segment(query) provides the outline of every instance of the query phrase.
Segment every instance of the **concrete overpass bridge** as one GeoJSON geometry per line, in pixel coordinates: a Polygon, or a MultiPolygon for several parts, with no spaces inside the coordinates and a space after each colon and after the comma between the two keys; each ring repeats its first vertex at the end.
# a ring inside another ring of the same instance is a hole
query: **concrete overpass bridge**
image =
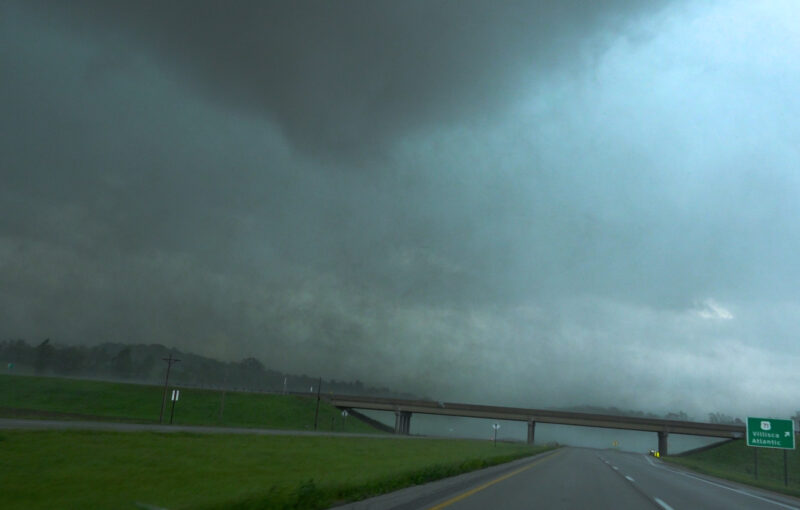
{"type": "Polygon", "coordinates": [[[395,433],[407,435],[410,430],[410,421],[413,413],[528,422],[527,443],[533,443],[536,423],[544,423],[653,432],[657,433],[659,450],[663,456],[668,452],[668,434],[679,434],[722,438],[727,439],[743,438],[745,434],[745,426],[646,418],[536,409],[480,405],[459,403],[349,396],[343,395],[328,395],[323,398],[340,409],[347,409],[389,411],[395,413],[395,433]]]}

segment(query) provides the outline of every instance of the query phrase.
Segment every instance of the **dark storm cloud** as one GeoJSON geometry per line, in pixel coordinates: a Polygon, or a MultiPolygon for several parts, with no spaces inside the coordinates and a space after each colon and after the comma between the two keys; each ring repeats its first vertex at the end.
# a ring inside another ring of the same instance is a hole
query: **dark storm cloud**
{"type": "MultiPolygon", "coordinates": [[[[86,226],[52,228],[44,215],[59,216],[57,203],[67,200],[95,223],[82,244],[90,254],[110,247],[121,252],[175,249],[200,255],[206,263],[231,257],[233,237],[247,234],[270,241],[272,256],[334,271],[346,281],[380,287],[403,300],[502,300],[503,287],[520,279],[496,275],[515,232],[496,228],[506,213],[483,215],[488,204],[479,186],[465,186],[463,170],[435,168],[425,157],[409,171],[408,159],[369,165],[367,174],[384,174],[388,177],[329,176],[286,154],[273,132],[262,129],[237,129],[225,109],[233,107],[250,119],[264,116],[276,122],[292,144],[317,155],[345,155],[345,165],[380,148],[406,131],[495,115],[547,68],[581,60],[580,46],[622,23],[620,7],[507,5],[422,3],[408,7],[391,4],[269,4],[135,3],[79,3],[18,5],[8,20],[9,34],[19,34],[7,45],[9,68],[19,70],[5,84],[15,128],[5,142],[13,169],[8,193],[30,210],[25,230],[56,239],[86,230],[86,226]],[[195,100],[190,90],[213,102],[208,108],[195,100]],[[465,259],[467,264],[453,264],[449,259],[465,259]],[[44,226],[31,230],[33,220],[44,226]],[[484,240],[498,235],[501,242],[484,240]],[[440,194],[450,187],[446,201],[440,194]]],[[[475,182],[491,185],[491,168],[481,165],[487,176],[475,182]]],[[[321,169],[343,163],[335,159],[321,169]]]]}
{"type": "Polygon", "coordinates": [[[93,343],[107,340],[161,343],[237,360],[254,354],[272,368],[362,380],[443,398],[548,406],[590,403],[663,411],[745,400],[739,393],[777,409],[782,400],[757,389],[770,370],[786,374],[796,359],[798,225],[800,182],[796,168],[800,141],[796,31],[780,8],[723,2],[630,9],[625,3],[347,3],[5,2],[0,10],[0,336],[93,343]],[[713,399],[691,391],[700,384],[712,387],[713,399]]]}
{"type": "MultiPolygon", "coordinates": [[[[633,7],[630,2],[572,1],[556,2],[486,2],[480,1],[392,2],[353,1],[343,2],[218,2],[214,1],[58,2],[36,4],[37,17],[54,26],[67,21],[73,29],[100,44],[119,44],[117,60],[127,53],[145,52],[157,57],[163,70],[220,104],[274,120],[296,147],[320,157],[347,156],[350,162],[381,152],[394,136],[425,125],[495,117],[536,80],[537,75],[554,66],[571,66],[591,52],[584,44],[590,41],[602,46],[603,40],[623,27],[640,11],[652,11],[658,3],[633,7]]],[[[113,61],[99,63],[86,72],[94,75],[113,65],[113,61]]]]}

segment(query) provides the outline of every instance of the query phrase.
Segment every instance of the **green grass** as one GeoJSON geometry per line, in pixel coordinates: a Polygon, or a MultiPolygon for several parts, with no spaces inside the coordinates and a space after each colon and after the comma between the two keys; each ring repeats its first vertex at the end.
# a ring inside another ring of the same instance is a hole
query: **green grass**
{"type": "Polygon", "coordinates": [[[784,488],[783,451],[769,448],[758,448],[758,481],[754,475],[754,448],[746,446],[743,440],[733,441],[712,449],[682,457],[664,457],[666,461],[681,465],[702,473],[795,496],[800,496],[800,453],[796,450],[788,450],[788,464],[789,486],[784,488]]]}
{"type": "MultiPolygon", "coordinates": [[[[151,423],[158,422],[163,387],[61,378],[0,375],[0,417],[67,419],[99,419],[151,423]]],[[[222,420],[219,414],[223,395],[219,391],[183,388],[175,410],[174,423],[189,425],[210,425],[298,430],[313,430],[316,399],[294,396],[226,392],[222,420]]],[[[317,429],[364,433],[379,432],[372,427],[352,417],[344,419],[339,410],[321,401],[317,429]]],[[[169,420],[169,400],[165,412],[165,423],[169,420]]]]}
{"type": "Polygon", "coordinates": [[[136,508],[136,502],[172,509],[259,508],[326,508],[337,502],[358,499],[544,451],[545,447],[500,443],[495,448],[490,441],[458,440],[283,436],[260,436],[68,431],[0,431],[0,506],[5,509],[71,508],[114,509],[136,508]]]}

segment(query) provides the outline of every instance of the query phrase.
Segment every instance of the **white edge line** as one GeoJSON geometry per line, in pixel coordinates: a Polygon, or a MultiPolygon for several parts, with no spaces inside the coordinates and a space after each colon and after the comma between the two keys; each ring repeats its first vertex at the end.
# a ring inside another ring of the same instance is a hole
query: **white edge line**
{"type": "Polygon", "coordinates": [[[679,473],[685,476],[696,479],[715,486],[722,488],[758,499],[765,502],[771,503],[778,506],[789,509],[793,510],[797,510],[797,507],[792,506],[781,503],[777,501],[762,497],[740,489],[730,487],[707,480],[690,474],[684,473],[679,473]]]}
{"type": "Polygon", "coordinates": [[[658,497],[655,497],[654,499],[656,503],[666,510],[674,510],[672,507],[658,497]]]}
{"type": "Polygon", "coordinates": [[[631,477],[627,475],[625,475],[625,478],[631,482],[635,482],[635,480],[631,477]]]}
{"type": "Polygon", "coordinates": [[[723,485],[691,474],[657,465],[650,461],[649,457],[645,457],[648,462],[653,466],[658,468],[698,480],[709,484],[741,494],[791,510],[800,510],[798,507],[792,506],[770,499],[762,497],[740,489],[723,485]]]}

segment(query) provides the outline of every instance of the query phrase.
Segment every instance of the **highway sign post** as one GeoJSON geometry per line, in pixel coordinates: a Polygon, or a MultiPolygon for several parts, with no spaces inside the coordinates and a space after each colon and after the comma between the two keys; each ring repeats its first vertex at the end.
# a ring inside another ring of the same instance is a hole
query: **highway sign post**
{"type": "Polygon", "coordinates": [[[494,443],[495,448],[496,446],[497,432],[500,427],[501,426],[497,423],[493,423],[492,427],[494,431],[494,439],[493,441],[494,443]]]}
{"type": "Polygon", "coordinates": [[[755,447],[754,454],[754,477],[758,480],[758,448],[765,448],[782,449],[784,457],[784,484],[788,487],[788,473],[787,450],[791,450],[795,449],[795,443],[794,422],[790,419],[776,419],[768,418],[748,417],[746,424],[746,442],[747,446],[755,447]]]}

